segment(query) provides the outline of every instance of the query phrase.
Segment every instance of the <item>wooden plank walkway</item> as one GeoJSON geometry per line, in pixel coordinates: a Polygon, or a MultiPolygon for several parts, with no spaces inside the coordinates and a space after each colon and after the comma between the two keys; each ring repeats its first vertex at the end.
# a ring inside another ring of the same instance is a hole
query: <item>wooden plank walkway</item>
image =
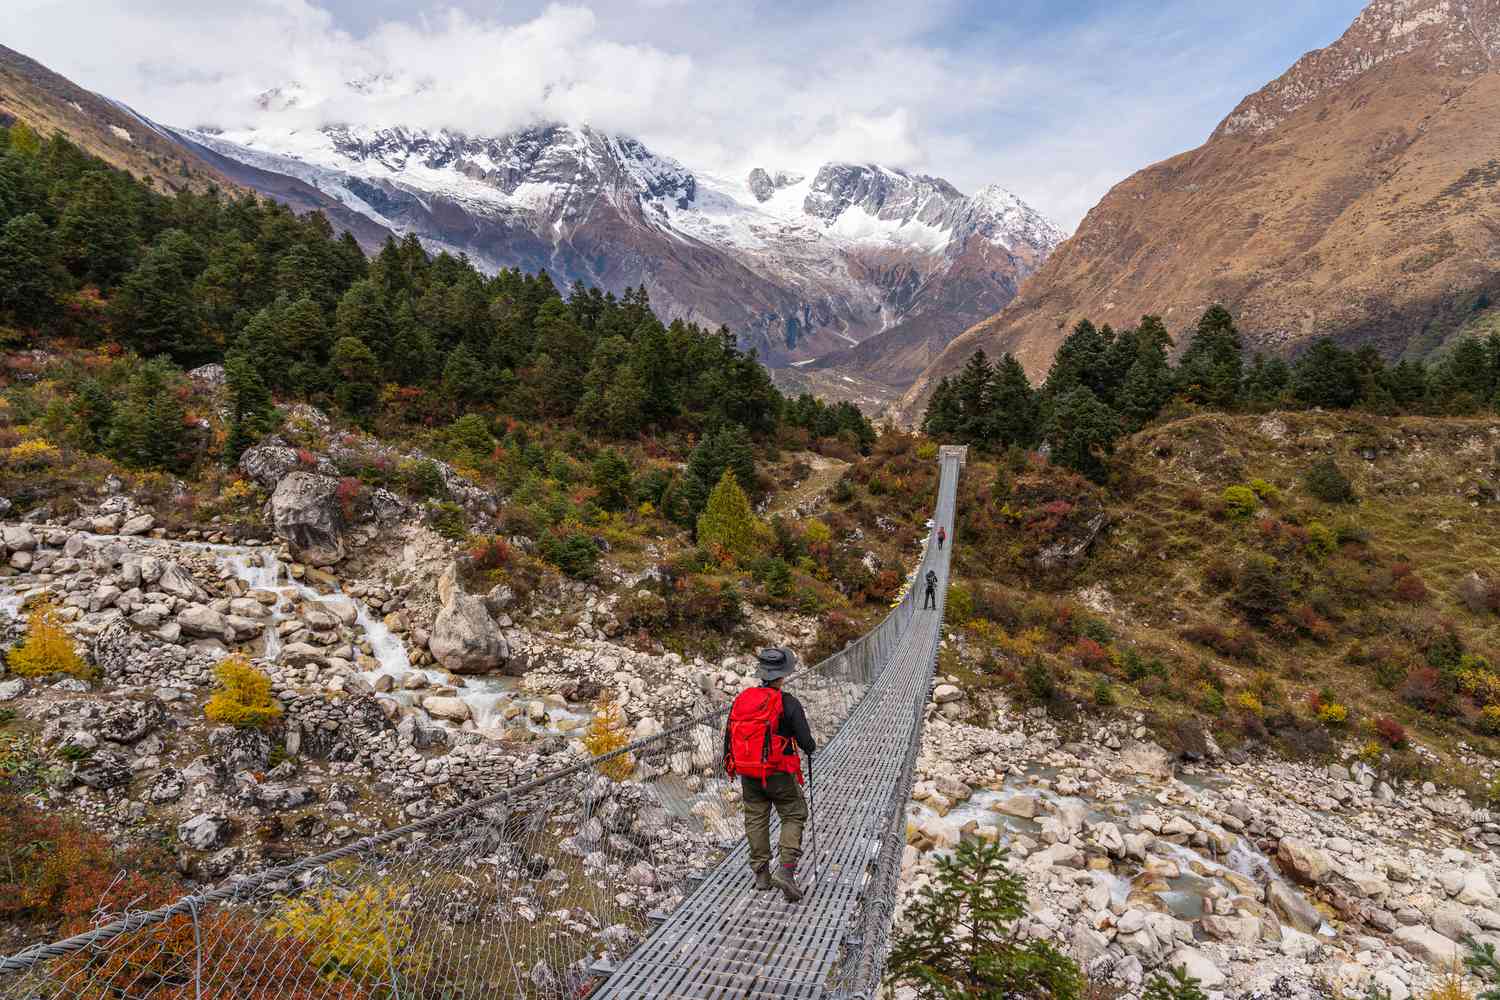
{"type": "MultiPolygon", "coordinates": [[[[816,829],[816,883],[800,903],[787,904],[779,892],[755,892],[743,840],[619,967],[593,996],[610,1000],[668,997],[683,1000],[820,999],[843,954],[846,937],[861,926],[863,896],[872,866],[893,824],[893,810],[903,810],[911,789],[903,787],[907,749],[920,740],[923,713],[928,699],[941,625],[941,596],[946,590],[951,545],[939,551],[932,536],[913,585],[918,591],[917,609],[889,659],[832,740],[815,755],[811,802],[816,829]],[[939,609],[920,611],[922,579],[930,567],[939,575],[939,609]]],[[[952,538],[954,501],[962,451],[945,448],[932,534],[942,525],[952,538]]],[[[814,858],[804,855],[803,873],[813,870],[814,858]]],[[[804,849],[812,848],[811,829],[804,835],[804,849]]]]}

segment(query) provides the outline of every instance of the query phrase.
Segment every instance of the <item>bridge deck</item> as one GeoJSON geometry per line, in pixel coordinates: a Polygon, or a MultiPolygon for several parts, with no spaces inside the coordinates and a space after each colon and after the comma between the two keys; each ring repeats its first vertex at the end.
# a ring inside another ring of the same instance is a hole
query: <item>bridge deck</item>
{"type": "MultiPolygon", "coordinates": [[[[754,892],[743,840],[619,967],[595,996],[602,998],[681,998],[685,1000],[748,1000],[752,998],[820,999],[840,959],[846,936],[861,923],[861,908],[872,865],[892,825],[892,809],[903,809],[910,789],[895,787],[904,781],[907,749],[920,738],[941,624],[940,610],[917,610],[889,660],[833,739],[816,755],[812,797],[818,857],[804,856],[803,872],[816,868],[817,883],[799,904],[787,904],[778,892],[754,892]]],[[[945,448],[934,526],[947,526],[950,537],[960,455],[945,448]]],[[[939,552],[931,539],[913,587],[919,587],[928,567],[939,573],[939,595],[946,590],[950,546],[939,552]]],[[[810,830],[803,847],[813,846],[810,830]]]]}

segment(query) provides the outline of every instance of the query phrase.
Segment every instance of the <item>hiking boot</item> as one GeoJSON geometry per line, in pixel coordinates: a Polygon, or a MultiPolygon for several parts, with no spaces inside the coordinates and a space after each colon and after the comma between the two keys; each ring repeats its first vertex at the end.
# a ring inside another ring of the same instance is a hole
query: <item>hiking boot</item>
{"type": "Polygon", "coordinates": [[[755,878],[754,889],[757,891],[770,891],[776,887],[769,870],[769,864],[763,864],[753,868],[755,878]]]}
{"type": "Polygon", "coordinates": [[[803,896],[803,891],[797,886],[795,877],[796,871],[795,866],[787,865],[782,865],[777,873],[771,876],[770,880],[775,887],[781,890],[786,901],[792,903],[800,901],[803,896]]]}

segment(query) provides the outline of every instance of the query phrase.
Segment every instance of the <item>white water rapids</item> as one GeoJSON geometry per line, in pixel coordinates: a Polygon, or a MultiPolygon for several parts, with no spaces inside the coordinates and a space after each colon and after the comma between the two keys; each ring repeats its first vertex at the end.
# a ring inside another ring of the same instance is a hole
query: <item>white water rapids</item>
{"type": "MultiPolygon", "coordinates": [[[[405,644],[365,602],[336,588],[329,595],[293,578],[272,547],[220,544],[139,537],[119,538],[112,536],[88,535],[102,544],[120,543],[170,551],[188,550],[208,554],[221,571],[241,581],[248,590],[274,593],[278,598],[264,621],[262,660],[277,662],[284,648],[278,626],[295,617],[298,604],[325,606],[345,601],[353,608],[356,641],[361,633],[376,667],[357,673],[373,687],[382,676],[391,677],[392,690],[383,695],[410,706],[425,692],[408,690],[404,685],[415,673],[424,676],[428,687],[457,687],[455,695],[468,705],[474,725],[481,730],[502,726],[508,705],[544,699],[522,696],[519,679],[507,677],[455,677],[441,669],[416,667],[412,663],[405,644]]],[[[523,710],[514,720],[536,733],[568,732],[590,718],[587,707],[569,705],[554,697],[545,700],[546,720],[541,723],[530,721],[523,710]]],[[[33,586],[21,578],[4,578],[0,580],[0,615],[15,618],[33,586]]]]}

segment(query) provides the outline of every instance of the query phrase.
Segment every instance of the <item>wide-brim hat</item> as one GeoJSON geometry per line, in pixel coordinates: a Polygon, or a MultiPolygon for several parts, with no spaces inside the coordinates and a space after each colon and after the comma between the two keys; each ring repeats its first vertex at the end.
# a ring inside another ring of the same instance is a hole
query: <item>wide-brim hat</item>
{"type": "Polygon", "coordinates": [[[797,663],[796,655],[790,650],[784,647],[768,647],[758,651],[756,655],[758,676],[764,683],[787,677],[795,671],[797,663]]]}

